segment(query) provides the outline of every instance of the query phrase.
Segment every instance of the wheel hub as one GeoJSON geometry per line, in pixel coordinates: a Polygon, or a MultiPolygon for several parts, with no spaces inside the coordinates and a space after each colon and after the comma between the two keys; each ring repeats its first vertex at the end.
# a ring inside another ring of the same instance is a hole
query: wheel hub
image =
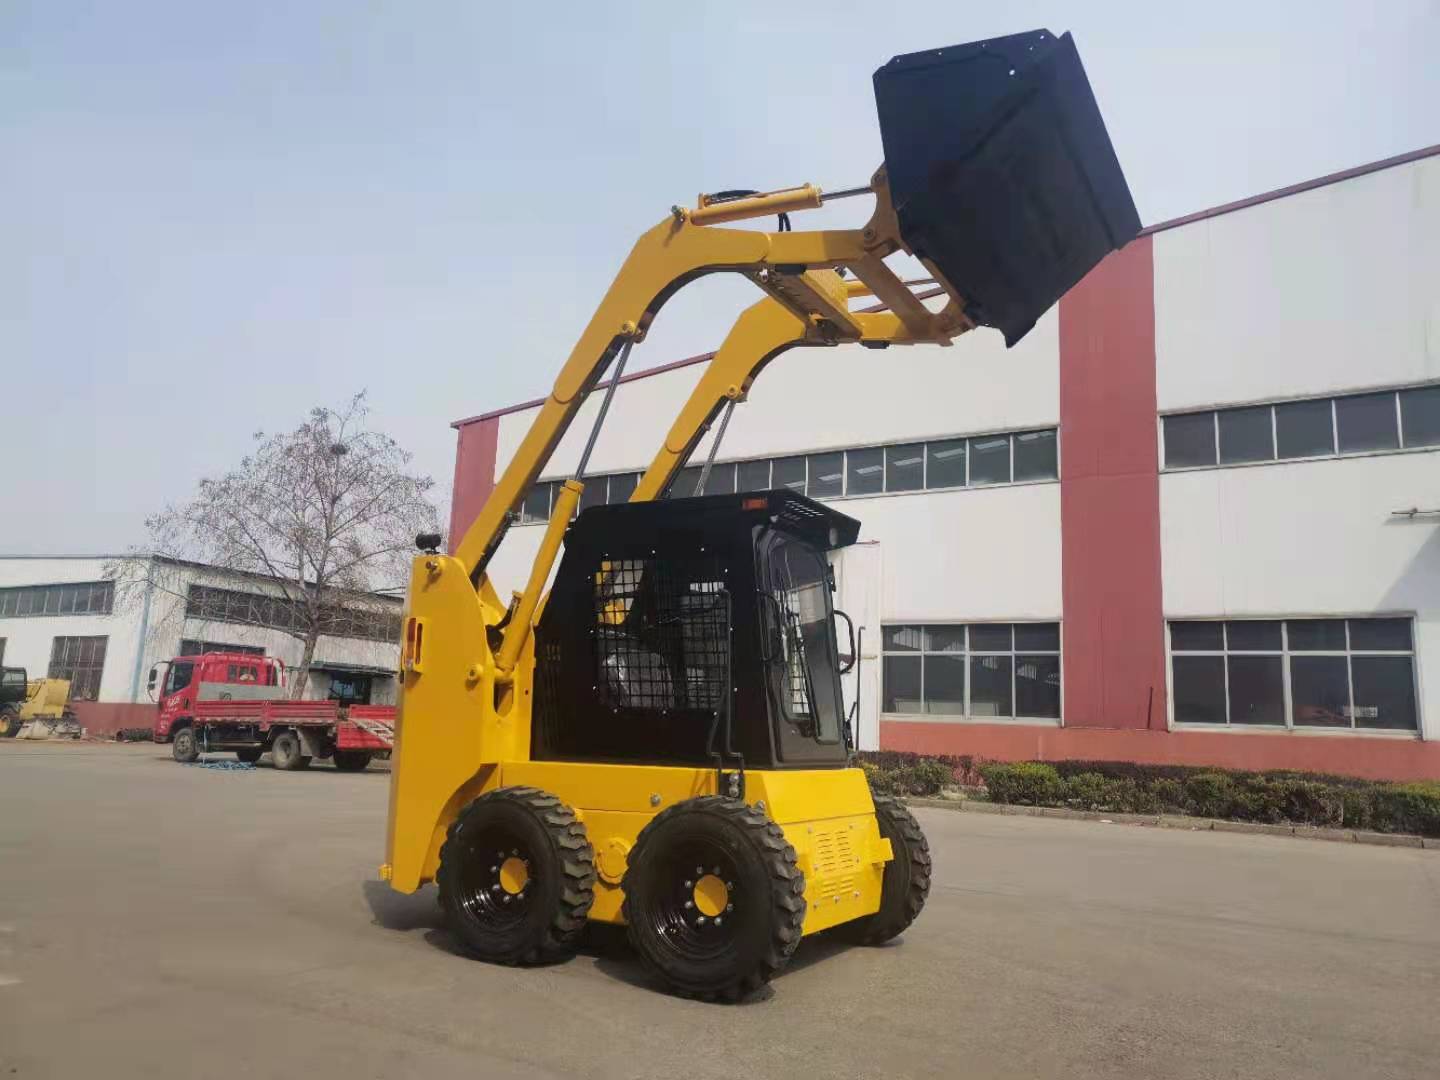
{"type": "Polygon", "coordinates": [[[529,879],[528,866],[524,860],[515,855],[511,855],[501,863],[498,874],[498,881],[505,893],[514,896],[523,892],[529,879]]]}
{"type": "Polygon", "coordinates": [[[715,874],[707,873],[695,881],[692,891],[692,899],[696,910],[706,917],[713,917],[723,914],[729,901],[729,892],[724,881],[715,874]]]}

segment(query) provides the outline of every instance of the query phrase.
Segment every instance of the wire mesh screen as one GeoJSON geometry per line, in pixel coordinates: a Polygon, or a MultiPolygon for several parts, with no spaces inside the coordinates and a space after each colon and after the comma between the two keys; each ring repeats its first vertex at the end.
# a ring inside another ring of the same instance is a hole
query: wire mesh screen
{"type": "Polygon", "coordinates": [[[606,561],[594,574],[593,611],[595,630],[595,688],[603,704],[614,709],[677,710],[718,708],[724,696],[729,645],[729,607],[724,574],[716,558],[704,557],[606,561]]]}

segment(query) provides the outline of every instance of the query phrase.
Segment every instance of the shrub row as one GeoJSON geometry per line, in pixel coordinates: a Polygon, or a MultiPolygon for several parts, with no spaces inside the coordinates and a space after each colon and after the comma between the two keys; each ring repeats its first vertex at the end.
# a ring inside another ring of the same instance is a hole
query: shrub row
{"type": "Polygon", "coordinates": [[[1071,762],[1059,763],[983,763],[979,768],[992,802],[1063,807],[1097,811],[1139,813],[1179,813],[1246,821],[1331,826],[1440,836],[1440,781],[1395,784],[1291,772],[1254,773],[1197,767],[1071,762]]]}

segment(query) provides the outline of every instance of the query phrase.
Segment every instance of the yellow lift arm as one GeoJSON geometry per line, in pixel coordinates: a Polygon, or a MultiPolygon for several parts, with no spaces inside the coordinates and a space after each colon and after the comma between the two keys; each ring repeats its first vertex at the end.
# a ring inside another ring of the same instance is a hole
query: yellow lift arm
{"type": "MultiPolygon", "coordinates": [[[[623,347],[641,340],[660,307],[678,288],[704,274],[723,271],[741,273],[769,295],[744,313],[710,363],[631,500],[653,499],[663,492],[725,401],[741,399],[760,370],[786,348],[858,342],[895,344],[946,343],[974,326],[964,314],[964,301],[931,263],[924,263],[949,298],[942,312],[931,312],[883,260],[906,247],[900,235],[882,167],[867,188],[842,193],[874,192],[877,206],[863,229],[773,233],[715,227],[723,223],[818,207],[826,196],[811,185],[727,201],[700,200],[696,209],[673,207],[671,216],[641,236],[571,354],[521,444],[454,553],[478,589],[487,626],[500,621],[506,612],[484,570],[521,500],[539,476],[585,400],[623,347]],[[891,309],[887,312],[851,312],[850,298],[871,293],[891,309]],[[852,272],[858,281],[846,281],[836,270],[852,272]]],[[[583,487],[582,482],[568,481],[562,487],[525,590],[515,598],[496,659],[497,681],[507,684],[527,640],[542,591],[583,487]]]]}

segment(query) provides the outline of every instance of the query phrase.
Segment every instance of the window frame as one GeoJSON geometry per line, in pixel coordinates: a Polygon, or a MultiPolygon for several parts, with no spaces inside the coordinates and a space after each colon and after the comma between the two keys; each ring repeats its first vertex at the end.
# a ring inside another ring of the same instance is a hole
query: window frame
{"type": "Polygon", "coordinates": [[[1305,735],[1422,739],[1424,730],[1423,702],[1420,692],[1419,661],[1415,612],[1371,612],[1342,614],[1272,615],[1237,618],[1203,617],[1167,617],[1165,623],[1167,722],[1168,731],[1185,731],[1285,733],[1305,735]],[[1415,728],[1409,729],[1358,726],[1355,711],[1355,685],[1353,659],[1357,657],[1402,657],[1410,660],[1411,688],[1415,710],[1415,728]],[[1346,660],[1349,726],[1331,726],[1295,723],[1291,660],[1296,657],[1340,657],[1346,660]],[[1281,661],[1282,699],[1285,720],[1284,724],[1236,723],[1231,716],[1229,657],[1278,657],[1281,661]],[[1174,657],[1218,657],[1222,659],[1224,709],[1225,722],[1179,722],[1175,717],[1174,657]],[[1409,624],[1411,646],[1404,650],[1353,648],[1350,622],[1400,618],[1409,624]],[[1290,623],[1333,620],[1344,622],[1345,649],[1292,649],[1290,643],[1290,623]],[[1279,622],[1281,635],[1279,649],[1230,649],[1228,623],[1279,622]],[[1221,649],[1173,649],[1173,627],[1175,623],[1193,624],[1200,623],[1221,625],[1221,649]]]}
{"type": "Polygon", "coordinates": [[[52,618],[106,616],[113,614],[115,585],[113,578],[74,582],[42,583],[0,587],[0,618],[52,618]]]}
{"type": "Polygon", "coordinates": [[[1180,473],[1219,469],[1247,468],[1259,466],[1440,451],[1440,441],[1412,444],[1407,441],[1404,420],[1404,395],[1416,391],[1440,389],[1440,383],[1422,383],[1369,389],[1337,394],[1304,396],[1266,401],[1231,404],[1204,409],[1186,408],[1157,413],[1157,445],[1161,473],[1180,473]],[[1339,426],[1339,402],[1387,395],[1391,397],[1395,415],[1396,446],[1348,450],[1341,449],[1339,426]],[[1330,414],[1331,450],[1327,452],[1280,457],[1277,410],[1285,406],[1313,402],[1328,402],[1330,414]],[[1219,431],[1221,414],[1258,408],[1268,408],[1270,412],[1272,457],[1246,461],[1225,462],[1221,459],[1219,431]],[[1213,462],[1191,465],[1169,465],[1166,455],[1165,423],[1168,418],[1209,415],[1215,436],[1215,453],[1213,462]]]}
{"type": "Polygon", "coordinates": [[[887,721],[933,723],[1049,725],[1064,726],[1063,619],[1021,620],[1014,622],[967,620],[963,621],[925,620],[906,622],[887,622],[882,623],[879,656],[880,679],[879,696],[880,716],[887,721]],[[1017,710],[1019,699],[1019,657],[1054,657],[1060,680],[1058,717],[1020,715],[1017,710]],[[1008,657],[1010,670],[1010,715],[975,714],[972,710],[973,683],[972,660],[987,656],[1008,657]],[[929,712],[925,689],[925,659],[931,656],[959,659],[963,662],[964,676],[963,712],[958,713],[929,712]],[[911,713],[885,711],[885,663],[890,657],[919,659],[919,691],[920,711],[911,713]],[[1016,647],[1016,628],[1021,626],[1055,626],[1057,639],[1055,650],[1016,647]],[[971,627],[1005,627],[1009,629],[1009,650],[992,648],[972,649],[971,627]],[[928,631],[933,628],[963,631],[963,649],[930,648],[928,631]],[[912,649],[894,649],[887,646],[887,630],[919,630],[919,647],[912,649]]]}
{"type": "Polygon", "coordinates": [[[50,656],[46,670],[46,678],[65,679],[70,682],[70,697],[72,701],[99,701],[105,665],[108,655],[108,634],[92,635],[53,635],[50,656]],[[88,648],[89,659],[81,654],[88,648]],[[76,652],[71,656],[72,648],[76,652]]]}
{"type": "MultiPolygon", "coordinates": [[[[714,470],[729,470],[734,479],[734,493],[742,494],[754,490],[770,490],[775,488],[775,463],[782,461],[803,461],[807,473],[802,491],[809,493],[811,458],[838,453],[841,461],[841,492],[835,495],[811,496],[830,502],[943,492],[953,492],[1059,483],[1063,466],[1060,432],[1055,425],[861,444],[851,446],[815,448],[789,453],[716,461],[714,470]],[[1022,436],[1049,435],[1054,448],[1054,475],[1016,478],[1016,443],[1022,436]],[[1002,438],[1007,442],[1008,479],[977,482],[972,475],[972,442],[1002,438]],[[932,446],[957,442],[965,447],[965,478],[960,484],[932,485],[929,466],[932,446]],[[909,447],[918,448],[920,475],[916,486],[894,490],[890,489],[889,451],[909,447]],[[881,472],[879,490],[858,492],[851,491],[851,454],[878,453],[881,472]],[[740,488],[740,470],[753,465],[764,465],[768,480],[766,489],[740,488]]],[[[544,525],[549,519],[525,515],[524,502],[534,490],[545,486],[550,492],[549,508],[553,509],[554,491],[563,478],[537,481],[526,494],[511,524],[517,526],[544,525]]],[[[593,475],[585,479],[587,484],[607,483],[615,476],[642,475],[628,471],[593,475]]],[[[700,466],[687,464],[679,471],[698,470],[700,466]]],[[[607,488],[606,504],[613,501],[607,488]]]]}

